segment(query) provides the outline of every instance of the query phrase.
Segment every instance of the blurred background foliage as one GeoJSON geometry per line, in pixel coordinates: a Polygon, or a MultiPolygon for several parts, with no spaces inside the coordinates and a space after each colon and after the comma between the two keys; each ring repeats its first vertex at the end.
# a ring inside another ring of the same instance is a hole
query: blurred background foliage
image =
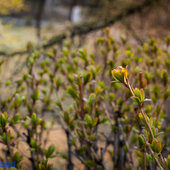
{"type": "Polygon", "coordinates": [[[8,15],[12,13],[17,13],[23,10],[24,10],[28,9],[26,5],[24,4],[24,0],[0,0],[0,4],[1,8],[0,13],[2,15],[8,15]]]}
{"type": "Polygon", "coordinates": [[[69,28],[71,26],[80,23],[84,26],[88,26],[88,22],[92,21],[96,21],[96,25],[102,22],[107,22],[108,19],[113,18],[119,14],[124,13],[125,17],[118,22],[114,25],[113,29],[116,28],[115,33],[113,33],[117,35],[119,31],[122,34],[131,34],[131,38],[137,39],[137,41],[140,39],[145,39],[151,37],[155,37],[159,38],[165,36],[169,34],[169,26],[170,6],[168,0],[147,0],[149,1],[142,0],[138,1],[132,0],[62,0],[17,0],[0,0],[0,45],[0,51],[14,51],[19,50],[25,47],[26,42],[30,41],[37,45],[37,38],[38,40],[38,44],[47,40],[69,28]],[[126,17],[125,9],[135,7],[145,2],[152,2],[149,6],[143,8],[142,12],[136,12],[132,15],[126,17]]]}

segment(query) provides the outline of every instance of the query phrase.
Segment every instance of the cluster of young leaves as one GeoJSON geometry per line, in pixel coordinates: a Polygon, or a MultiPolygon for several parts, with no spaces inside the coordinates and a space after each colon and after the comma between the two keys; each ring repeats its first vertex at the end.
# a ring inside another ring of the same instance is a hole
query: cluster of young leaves
{"type": "Polygon", "coordinates": [[[154,166],[158,166],[163,169],[167,169],[170,165],[166,151],[169,147],[168,138],[169,129],[165,118],[169,115],[166,111],[165,104],[168,100],[170,93],[168,84],[169,80],[168,76],[170,65],[169,55],[170,37],[166,41],[166,46],[162,47],[159,41],[152,39],[147,43],[135,48],[130,47],[125,39],[120,42],[116,42],[110,34],[108,29],[106,29],[103,36],[98,39],[95,44],[96,51],[90,54],[86,49],[77,49],[70,43],[65,43],[61,49],[34,49],[30,43],[27,47],[28,55],[25,62],[26,68],[22,76],[17,80],[13,82],[8,80],[5,84],[10,91],[10,95],[0,100],[2,114],[0,116],[1,143],[5,145],[4,154],[5,156],[4,161],[16,161],[17,169],[24,166],[23,162],[24,158],[28,159],[31,163],[33,169],[52,169],[56,165],[51,165],[48,160],[59,155],[67,160],[67,169],[74,169],[74,161],[73,156],[79,160],[87,169],[108,169],[107,161],[111,161],[114,169],[125,169],[123,168],[135,169],[139,168],[144,169],[151,168],[154,166]],[[60,124],[66,135],[68,150],[67,154],[56,152],[53,144],[47,148],[47,138],[44,138],[44,134],[48,134],[52,124],[60,124]],[[29,149],[30,155],[26,155],[20,151],[20,143],[21,141],[26,143],[29,149]],[[48,116],[52,116],[53,120],[49,128],[47,120],[48,116]],[[108,160],[104,159],[106,154],[108,154],[108,160]],[[136,164],[136,156],[138,159],[138,164],[136,164]]]}

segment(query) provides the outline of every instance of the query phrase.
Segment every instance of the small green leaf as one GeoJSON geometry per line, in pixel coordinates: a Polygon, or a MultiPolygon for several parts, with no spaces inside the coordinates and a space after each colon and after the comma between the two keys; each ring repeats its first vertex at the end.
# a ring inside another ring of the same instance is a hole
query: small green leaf
{"type": "Polygon", "coordinates": [[[138,137],[139,145],[140,149],[144,149],[146,145],[144,138],[143,139],[142,135],[139,135],[138,137]]]}
{"type": "Polygon", "coordinates": [[[93,121],[90,115],[86,114],[85,117],[85,121],[87,126],[91,126],[93,121]]]}
{"type": "Polygon", "coordinates": [[[3,128],[5,128],[6,125],[8,120],[8,117],[7,113],[2,113],[0,116],[0,126],[3,128]]]}
{"type": "Polygon", "coordinates": [[[6,81],[5,85],[8,86],[12,83],[11,82],[9,79],[8,81],[6,81]]]}
{"type": "Polygon", "coordinates": [[[168,74],[167,70],[163,69],[161,73],[161,78],[165,86],[166,86],[166,85],[168,82],[168,74]]]}
{"type": "Polygon", "coordinates": [[[37,117],[35,112],[34,114],[33,112],[31,120],[33,125],[36,125],[37,121],[37,117]]]}
{"type": "Polygon", "coordinates": [[[16,152],[14,155],[12,160],[17,163],[19,163],[22,159],[19,152],[16,152]]]}
{"type": "Polygon", "coordinates": [[[132,96],[132,100],[138,104],[139,105],[143,103],[145,99],[145,95],[143,89],[141,89],[135,88],[133,91],[135,96],[132,96]]]}
{"type": "Polygon", "coordinates": [[[91,81],[92,77],[92,73],[90,72],[83,74],[84,85],[85,85],[89,82],[91,81]]]}
{"type": "Polygon", "coordinates": [[[54,154],[55,149],[54,145],[49,145],[51,146],[47,149],[49,150],[45,150],[45,156],[48,158],[52,157],[53,152],[54,154]]]}
{"type": "Polygon", "coordinates": [[[31,140],[31,145],[34,151],[35,150],[39,147],[38,146],[37,141],[34,139],[31,140]]]}
{"type": "Polygon", "coordinates": [[[67,89],[67,93],[73,98],[77,98],[77,93],[75,89],[72,88],[74,87],[68,87],[67,89]]]}
{"type": "Polygon", "coordinates": [[[65,111],[64,114],[64,121],[67,123],[69,123],[70,120],[69,113],[65,111]]]}
{"type": "Polygon", "coordinates": [[[36,90],[35,91],[32,96],[32,99],[36,101],[37,100],[39,99],[39,90],[38,89],[36,90]]]}
{"type": "Polygon", "coordinates": [[[91,93],[88,100],[88,104],[91,109],[93,105],[94,102],[95,104],[96,99],[96,95],[93,93],[91,93]]]}
{"type": "Polygon", "coordinates": [[[156,139],[153,139],[152,142],[151,147],[154,152],[159,153],[161,152],[163,147],[162,146],[161,142],[156,139]]]}

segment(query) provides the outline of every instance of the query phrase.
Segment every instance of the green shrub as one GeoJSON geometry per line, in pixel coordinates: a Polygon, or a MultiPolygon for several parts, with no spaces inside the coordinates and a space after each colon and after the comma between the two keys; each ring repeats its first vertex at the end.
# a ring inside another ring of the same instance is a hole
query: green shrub
{"type": "MultiPolygon", "coordinates": [[[[1,142],[4,146],[4,156],[3,161],[11,160],[16,162],[17,169],[24,166],[23,161],[24,158],[29,160],[33,169],[54,169],[55,165],[50,164],[48,160],[60,156],[67,160],[67,169],[73,169],[74,165],[74,159],[78,159],[87,169],[106,169],[110,160],[114,169],[147,169],[154,165],[162,169],[169,169],[169,157],[163,155],[163,151],[169,148],[168,137],[168,131],[166,119],[168,115],[166,114],[165,103],[169,99],[170,93],[168,84],[169,80],[168,76],[169,70],[168,59],[169,53],[168,48],[163,48],[156,40],[152,39],[147,43],[139,47],[132,48],[123,43],[119,44],[111,37],[107,29],[105,35],[97,40],[95,46],[97,50],[90,55],[85,49],[76,49],[69,43],[65,44],[61,51],[54,49],[44,50],[46,49],[32,50],[28,49],[28,55],[25,60],[26,68],[22,76],[16,81],[9,80],[3,83],[9,91],[9,96],[1,97],[0,132],[1,142]],[[58,152],[55,148],[55,142],[46,147],[47,139],[43,137],[44,133],[48,134],[52,125],[59,123],[66,134],[68,149],[67,154],[58,152]],[[30,156],[24,156],[19,151],[17,141],[25,142],[29,148],[30,156]],[[49,128],[46,118],[48,114],[52,116],[53,120],[49,128]],[[106,159],[106,154],[110,156],[106,159]]],[[[3,70],[3,62],[1,66],[3,70]]]]}

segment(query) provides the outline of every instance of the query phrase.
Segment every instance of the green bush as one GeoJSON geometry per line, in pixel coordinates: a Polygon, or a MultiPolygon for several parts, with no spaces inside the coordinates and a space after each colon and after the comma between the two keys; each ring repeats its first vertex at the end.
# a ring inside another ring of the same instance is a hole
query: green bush
{"type": "MultiPolygon", "coordinates": [[[[141,46],[133,48],[124,42],[116,42],[106,29],[104,37],[100,37],[96,42],[95,47],[95,52],[90,54],[84,49],[75,49],[71,43],[66,43],[61,50],[51,49],[47,50],[43,49],[33,49],[32,45],[28,50],[28,54],[25,61],[26,67],[23,74],[18,80],[13,82],[9,80],[3,83],[9,91],[10,95],[1,98],[0,132],[1,142],[4,146],[4,156],[3,161],[15,161],[18,169],[24,166],[23,159],[28,159],[32,165],[32,169],[55,169],[55,165],[50,164],[48,160],[59,156],[67,160],[67,169],[73,169],[75,165],[74,159],[78,159],[83,164],[86,169],[107,169],[109,160],[112,162],[113,169],[150,169],[154,166],[164,169],[170,169],[170,158],[163,151],[169,149],[168,128],[166,120],[168,113],[166,113],[165,104],[170,95],[169,86],[169,80],[168,76],[170,67],[169,56],[169,42],[161,42],[167,46],[162,46],[160,43],[153,39],[141,46]],[[55,148],[55,143],[51,143],[50,147],[46,147],[47,139],[43,138],[43,134],[48,132],[53,124],[59,123],[66,135],[68,148],[67,154],[58,152],[55,148]],[[30,156],[23,155],[19,152],[19,148],[18,140],[26,143],[29,149],[30,156]],[[49,126],[46,120],[48,114],[53,117],[53,121],[49,126]],[[110,155],[106,160],[106,154],[110,155]]],[[[1,68],[4,69],[2,60],[1,68]]]]}

